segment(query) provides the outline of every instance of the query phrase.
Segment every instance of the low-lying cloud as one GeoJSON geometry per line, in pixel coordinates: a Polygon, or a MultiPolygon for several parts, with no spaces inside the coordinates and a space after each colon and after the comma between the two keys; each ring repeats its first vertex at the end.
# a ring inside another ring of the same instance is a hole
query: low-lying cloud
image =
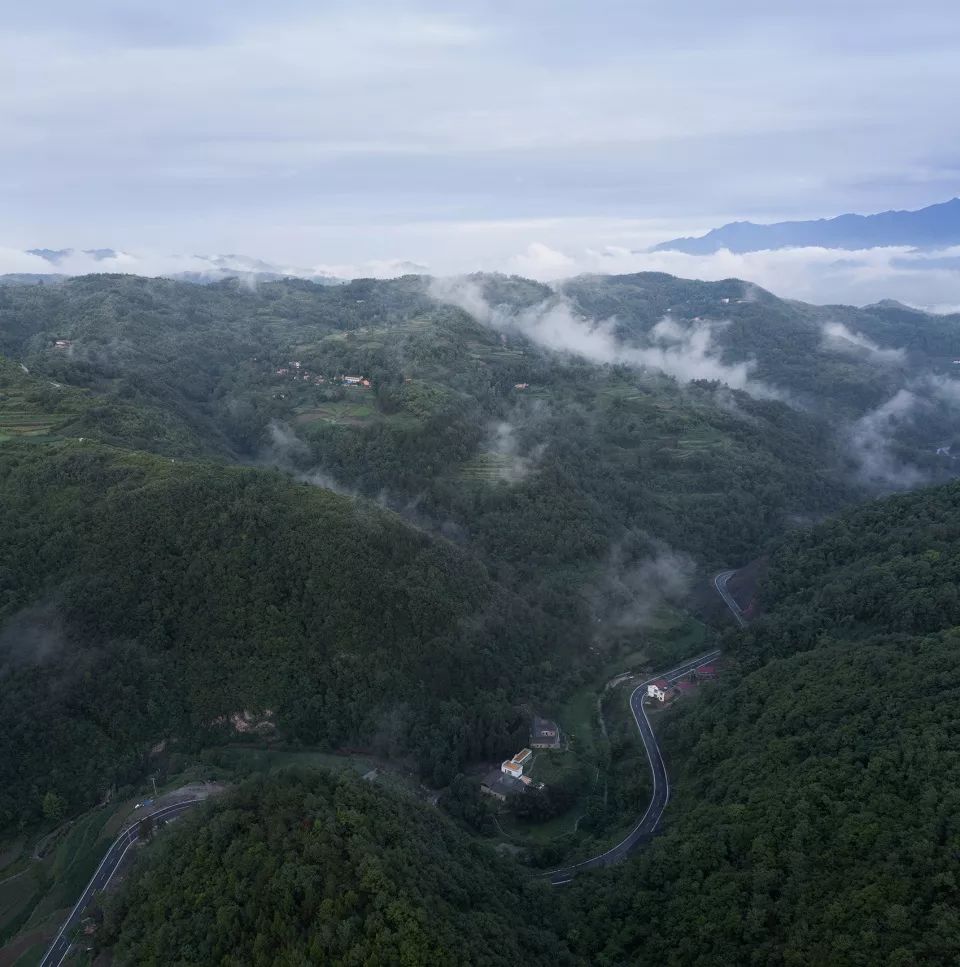
{"type": "Polygon", "coordinates": [[[906,354],[902,348],[883,348],[861,333],[855,332],[841,322],[828,322],[823,325],[823,348],[832,351],[861,357],[868,356],[873,362],[893,364],[903,362],[906,354]]]}
{"type": "Polygon", "coordinates": [[[624,629],[641,629],[649,625],[662,605],[680,603],[689,593],[696,575],[696,564],[689,555],[674,550],[661,541],[631,534],[611,548],[604,577],[594,604],[599,617],[613,627],[624,629]],[[634,556],[637,543],[648,545],[646,553],[639,557],[634,556]]]}
{"type": "Polygon", "coordinates": [[[953,470],[954,427],[960,423],[960,381],[939,375],[929,375],[911,381],[882,404],[851,424],[843,433],[848,454],[854,462],[860,483],[887,490],[908,489],[930,483],[953,470]],[[930,438],[939,431],[943,436],[930,438]]]}
{"type": "Polygon", "coordinates": [[[501,331],[513,331],[552,351],[577,355],[601,364],[619,364],[660,371],[683,383],[693,380],[718,381],[758,396],[779,397],[779,393],[751,377],[756,364],[752,360],[730,363],[723,360],[714,342],[714,333],[724,323],[706,322],[679,323],[667,316],[653,327],[644,345],[626,344],[615,333],[615,320],[590,321],[574,311],[568,300],[558,294],[528,308],[517,310],[507,306],[494,306],[487,301],[478,283],[468,278],[432,279],[431,294],[440,301],[456,305],[484,324],[501,331]]]}
{"type": "Polygon", "coordinates": [[[893,397],[852,424],[847,431],[847,440],[850,454],[856,463],[860,480],[869,486],[898,489],[906,489],[920,485],[926,480],[926,475],[917,467],[900,459],[895,452],[895,438],[912,424],[918,401],[916,394],[906,389],[900,389],[893,397]]]}
{"type": "Polygon", "coordinates": [[[498,421],[491,425],[483,450],[496,458],[496,478],[509,483],[520,483],[535,469],[545,450],[545,445],[539,444],[528,451],[524,451],[518,438],[517,429],[510,421],[498,421]]]}
{"type": "Polygon", "coordinates": [[[130,274],[151,277],[181,277],[190,280],[203,281],[234,277],[246,280],[267,276],[285,276],[323,281],[337,281],[360,277],[385,279],[426,272],[429,268],[421,263],[403,259],[374,259],[349,263],[295,264],[284,261],[270,261],[238,254],[189,255],[153,253],[146,251],[134,253],[109,249],[85,250],[43,250],[46,254],[0,247],[0,274],[60,275],[75,276],[97,273],[130,274]]]}
{"type": "Polygon", "coordinates": [[[502,269],[542,281],[552,281],[584,273],[615,274],[649,271],[665,272],[679,277],[713,281],[735,278],[749,280],[781,296],[815,303],[865,305],[889,298],[932,311],[955,312],[960,304],[960,272],[957,268],[960,247],[932,250],[900,246],[853,250],[807,247],[740,253],[723,250],[707,255],[695,255],[674,251],[639,251],[617,245],[562,250],[536,242],[505,262],[502,269]]]}
{"type": "Polygon", "coordinates": [[[10,617],[0,630],[0,672],[12,667],[30,664],[46,664],[56,661],[67,648],[67,644],[61,613],[54,603],[48,602],[29,606],[10,617]]]}

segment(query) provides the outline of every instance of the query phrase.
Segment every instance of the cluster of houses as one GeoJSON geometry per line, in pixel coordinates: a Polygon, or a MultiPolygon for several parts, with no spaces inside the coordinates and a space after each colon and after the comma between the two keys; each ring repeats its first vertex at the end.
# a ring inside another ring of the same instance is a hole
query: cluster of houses
{"type": "Polygon", "coordinates": [[[509,796],[522,793],[531,787],[542,790],[545,784],[536,781],[524,774],[524,768],[530,766],[533,756],[533,749],[556,749],[560,747],[560,734],[558,726],[550,720],[535,717],[532,724],[530,747],[524,748],[510,759],[501,763],[500,767],[487,774],[481,785],[481,791],[504,803],[509,796]]]}
{"type": "MultiPolygon", "coordinates": [[[[296,360],[289,362],[286,366],[277,368],[274,372],[276,376],[318,385],[326,383],[327,379],[323,375],[311,373],[303,367],[301,361],[296,360]]],[[[330,379],[331,383],[369,388],[371,384],[369,379],[360,375],[341,375],[330,379]]]]}
{"type": "Polygon", "coordinates": [[[662,678],[647,684],[647,696],[663,703],[669,698],[687,694],[696,688],[699,683],[716,677],[717,672],[714,664],[706,663],[685,676],[672,682],[662,678]]]}

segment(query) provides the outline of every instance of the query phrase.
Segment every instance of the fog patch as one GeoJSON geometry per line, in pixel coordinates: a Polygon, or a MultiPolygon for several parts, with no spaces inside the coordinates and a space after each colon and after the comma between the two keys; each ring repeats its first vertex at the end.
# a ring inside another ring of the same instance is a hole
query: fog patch
{"type": "Polygon", "coordinates": [[[510,483],[518,483],[526,479],[535,468],[545,452],[545,444],[537,445],[525,453],[517,436],[517,428],[507,420],[491,424],[486,440],[483,445],[483,452],[490,454],[496,458],[495,463],[497,479],[510,483]]]}
{"type": "Polygon", "coordinates": [[[869,485],[905,489],[916,486],[924,481],[925,475],[917,468],[898,459],[894,451],[894,437],[911,423],[917,402],[916,394],[906,389],[900,389],[893,397],[852,424],[846,434],[849,454],[858,466],[858,476],[862,482],[869,485]]]}
{"type": "MultiPolygon", "coordinates": [[[[523,252],[497,264],[506,272],[518,272],[540,281],[551,281],[584,273],[608,275],[646,271],[663,272],[682,278],[716,281],[746,278],[781,297],[823,304],[865,305],[892,298],[911,306],[924,307],[939,306],[942,312],[956,311],[960,303],[960,274],[955,267],[960,248],[922,249],[910,246],[892,246],[850,250],[812,246],[738,253],[723,249],[711,254],[695,255],[672,250],[642,251],[615,244],[561,250],[534,242],[523,252]]],[[[752,301],[752,296],[745,292],[744,301],[752,301]]]]}
{"type": "Polygon", "coordinates": [[[274,419],[266,426],[267,438],[258,455],[257,462],[264,465],[275,467],[291,475],[295,480],[335,492],[343,496],[354,497],[360,496],[356,491],[344,485],[322,469],[311,465],[314,461],[311,449],[286,422],[274,419]]]}
{"type": "Polygon", "coordinates": [[[28,664],[46,664],[54,661],[60,657],[67,645],[62,618],[55,605],[47,603],[27,607],[10,617],[0,630],[0,671],[28,664]]]}
{"type": "Polygon", "coordinates": [[[821,345],[824,350],[861,357],[868,357],[873,361],[884,364],[898,364],[905,360],[905,350],[901,348],[890,349],[881,347],[862,333],[855,332],[841,322],[828,322],[823,324],[821,345]]]}
{"type": "Polygon", "coordinates": [[[267,441],[260,454],[263,461],[283,469],[293,469],[301,466],[305,458],[309,458],[310,450],[308,446],[295,432],[289,425],[281,421],[274,419],[267,426],[267,441]]]}
{"type": "Polygon", "coordinates": [[[577,314],[563,294],[556,294],[531,307],[518,310],[508,306],[494,306],[487,301],[477,281],[461,278],[431,279],[430,293],[437,300],[458,306],[482,323],[500,331],[515,332],[552,351],[576,355],[601,364],[618,364],[660,371],[683,383],[695,380],[717,381],[760,397],[782,398],[783,394],[751,377],[756,361],[725,362],[714,342],[714,335],[725,323],[702,321],[681,323],[667,317],[651,329],[646,345],[625,344],[616,336],[614,319],[594,321],[577,314]]]}
{"type": "Polygon", "coordinates": [[[960,381],[939,375],[928,375],[910,382],[885,402],[850,425],[842,435],[847,446],[847,452],[857,466],[857,475],[861,483],[885,489],[906,489],[949,478],[954,472],[953,444],[957,442],[955,428],[960,418],[960,381]],[[943,436],[931,439],[938,431],[943,436]]]}
{"type": "Polygon", "coordinates": [[[676,604],[685,599],[693,586],[696,570],[695,562],[688,554],[674,550],[661,541],[632,534],[611,548],[604,577],[595,596],[594,609],[599,619],[620,630],[642,630],[651,624],[659,608],[665,604],[676,604]]]}

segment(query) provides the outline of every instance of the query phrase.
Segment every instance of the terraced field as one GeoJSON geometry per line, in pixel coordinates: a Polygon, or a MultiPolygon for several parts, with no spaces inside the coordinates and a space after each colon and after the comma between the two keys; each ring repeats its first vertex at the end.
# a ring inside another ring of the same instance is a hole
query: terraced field
{"type": "Polygon", "coordinates": [[[482,453],[462,465],[457,474],[457,478],[464,481],[488,483],[492,483],[497,481],[514,479],[517,474],[516,459],[498,454],[492,453],[482,453]]]}
{"type": "Polygon", "coordinates": [[[42,437],[50,435],[51,431],[65,423],[69,418],[67,414],[52,413],[40,413],[33,411],[0,408],[0,440],[27,437],[42,437]]]}

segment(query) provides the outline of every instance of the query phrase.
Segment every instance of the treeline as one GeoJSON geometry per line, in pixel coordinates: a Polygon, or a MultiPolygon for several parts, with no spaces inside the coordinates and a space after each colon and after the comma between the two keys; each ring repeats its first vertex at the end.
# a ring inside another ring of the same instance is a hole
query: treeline
{"type": "Polygon", "coordinates": [[[108,910],[97,944],[112,947],[117,963],[143,965],[194,964],[243,964],[286,967],[314,964],[440,965],[573,964],[567,945],[558,938],[551,889],[467,837],[435,810],[357,779],[321,772],[287,772],[251,780],[178,825],[183,827],[154,845],[108,910]]]}

